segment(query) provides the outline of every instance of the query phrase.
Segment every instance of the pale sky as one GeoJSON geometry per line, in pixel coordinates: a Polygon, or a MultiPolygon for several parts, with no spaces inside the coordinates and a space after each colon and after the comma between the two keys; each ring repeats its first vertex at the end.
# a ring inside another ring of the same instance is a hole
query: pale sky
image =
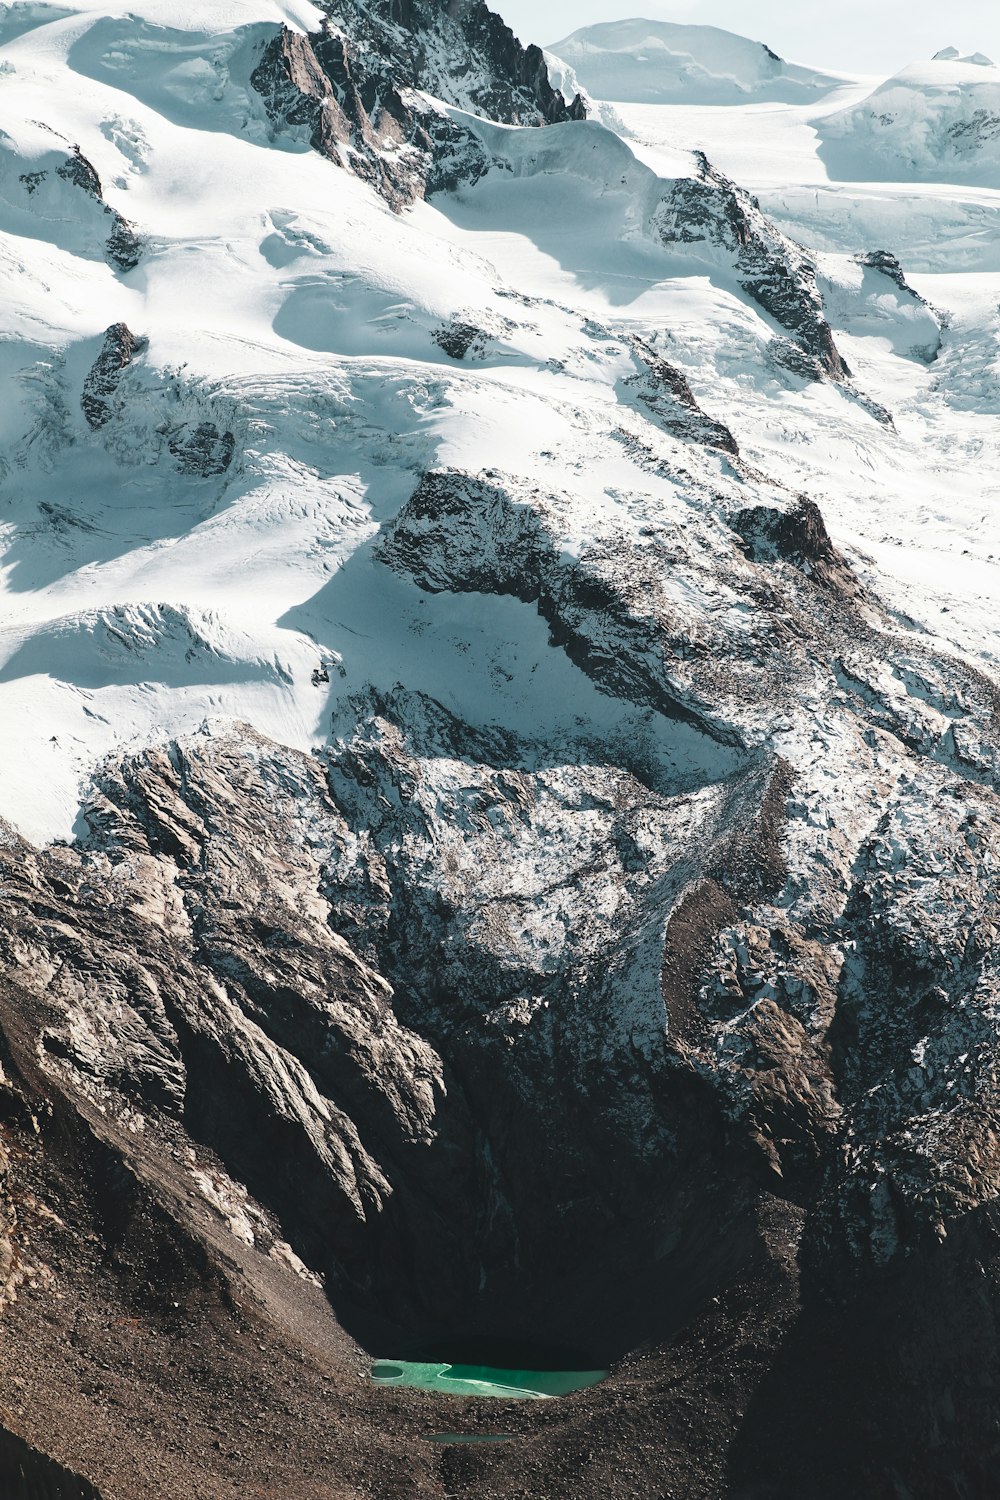
{"type": "Polygon", "coordinates": [[[524,40],[548,45],[584,24],[635,17],[717,26],[765,42],[786,59],[835,70],[887,74],[953,44],[963,55],[981,50],[1000,64],[1000,0],[951,0],[943,6],[939,0],[492,0],[492,4],[524,40]]]}

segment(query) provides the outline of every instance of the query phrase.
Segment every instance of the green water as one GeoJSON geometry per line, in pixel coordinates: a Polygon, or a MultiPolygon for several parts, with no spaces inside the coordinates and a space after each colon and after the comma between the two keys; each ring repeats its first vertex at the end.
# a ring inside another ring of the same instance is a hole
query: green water
{"type": "Polygon", "coordinates": [[[563,1371],[519,1370],[480,1365],[410,1362],[399,1360],[379,1360],[373,1365],[371,1379],[378,1386],[403,1386],[459,1396],[483,1396],[507,1399],[537,1399],[559,1397],[595,1385],[605,1378],[606,1371],[563,1371]]]}

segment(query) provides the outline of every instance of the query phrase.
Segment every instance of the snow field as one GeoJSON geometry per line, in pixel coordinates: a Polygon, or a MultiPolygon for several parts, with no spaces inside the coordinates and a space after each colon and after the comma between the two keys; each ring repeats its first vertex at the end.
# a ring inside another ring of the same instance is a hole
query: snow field
{"type": "MultiPolygon", "coordinates": [[[[787,492],[809,493],[865,577],[920,631],[988,665],[997,661],[997,432],[980,418],[996,406],[996,288],[987,267],[995,194],[961,187],[937,198],[917,186],[831,185],[818,144],[826,111],[850,107],[868,85],[840,84],[812,105],[622,106],[629,143],[595,123],[531,130],[475,125],[503,169],[397,218],[363,184],[290,138],[273,143],[246,81],[254,46],[275,24],[314,25],[309,4],[141,4],[6,7],[0,20],[4,136],[0,138],[0,259],[14,292],[0,309],[0,456],[3,623],[0,639],[0,811],[36,840],[71,836],[86,778],[109,751],[236,719],[299,749],[324,744],[336,705],[366,685],[423,690],[472,724],[496,723],[563,743],[613,734],[622,709],[547,642],[547,628],[531,604],[476,595],[428,595],[371,559],[372,543],[429,468],[502,469],[559,500],[562,553],[576,559],[607,537],[724,537],[711,494],[733,482],[723,460],[657,433],[621,392],[635,366],[624,340],[641,332],[683,370],[704,409],[731,428],[747,458],[787,492]],[[651,212],[672,176],[690,172],[694,146],[762,192],[766,209],[819,249],[833,327],[863,391],[893,412],[891,432],[846,392],[778,372],[764,356],[776,329],[718,264],[662,246],[650,229],[651,212]],[[58,180],[42,211],[19,179],[63,159],[75,144],[97,168],[107,201],[139,229],[145,249],[137,269],[117,275],[103,257],[100,208],[58,180]],[[79,397],[105,328],[120,321],[149,340],[147,352],[122,375],[114,418],[96,434],[87,427],[79,397]],[[178,431],[209,421],[236,434],[238,458],[224,475],[181,473],[169,448],[178,431]],[[856,266],[856,252],[895,249],[923,297],[946,315],[942,354],[930,365],[912,355],[932,340],[933,321],[922,306],[856,266]],[[913,224],[931,245],[936,213],[962,254],[973,237],[980,261],[966,273],[907,259],[913,224]],[[466,360],[451,358],[437,338],[453,322],[478,331],[466,360]],[[671,455],[676,475],[639,464],[622,436],[671,455]]],[[[741,606],[691,560],[661,579],[679,621],[740,617],[741,606]]],[[[636,728],[683,781],[705,750],[648,714],[636,728]]]]}

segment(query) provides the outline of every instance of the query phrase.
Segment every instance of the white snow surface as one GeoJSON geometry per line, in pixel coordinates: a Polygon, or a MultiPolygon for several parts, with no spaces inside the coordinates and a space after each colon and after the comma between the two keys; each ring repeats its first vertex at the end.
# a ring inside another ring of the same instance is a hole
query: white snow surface
{"type": "MultiPolygon", "coordinates": [[[[559,498],[562,555],[574,559],[611,534],[642,542],[666,524],[701,535],[720,458],[658,436],[700,486],[638,466],[621,437],[650,441],[650,424],[621,393],[634,367],[625,340],[637,332],[670,356],[710,414],[730,427],[748,460],[777,483],[817,501],[835,540],[910,629],[998,675],[1000,563],[1000,192],[964,180],[932,192],[903,173],[893,184],[832,181],[822,154],[823,119],[871,90],[858,82],[811,104],[622,105],[629,142],[594,122],[531,130],[478,127],[511,168],[397,217],[363,183],[293,140],[272,141],[248,80],[254,48],[280,24],[316,24],[306,0],[79,0],[0,6],[0,386],[0,813],[35,841],[71,837],[89,776],[107,753],[241,721],[302,750],[325,744],[337,705],[367,687],[424,691],[471,725],[495,724],[552,744],[625,732],[646,735],[652,756],[671,757],[670,729],[655,717],[623,727],[619,706],[556,649],[534,607],[514,598],[425,592],[372,559],[372,542],[433,466],[502,471],[559,498]],[[835,332],[862,390],[894,413],[893,432],[840,389],[770,374],[764,352],[776,329],[731,281],[655,238],[648,217],[665,178],[692,173],[694,147],[760,194],[764,209],[815,250],[835,332]],[[99,173],[107,202],[138,228],[145,250],[136,269],[117,273],[103,258],[101,209],[51,171],[77,145],[99,173]],[[93,432],[79,400],[107,328],[123,322],[149,345],[124,375],[112,420],[93,432]],[[224,475],[191,475],[170,458],[175,435],[205,422],[234,435],[238,458],[224,475]],[[914,356],[934,335],[927,309],[855,260],[870,249],[891,249],[945,328],[936,361],[914,356]],[[475,355],[461,362],[444,353],[434,334],[454,320],[482,331],[475,355]],[[28,195],[22,178],[45,171],[43,187],[28,195]]],[[[661,583],[678,621],[737,620],[744,605],[681,563],[661,583]]]]}
{"type": "Polygon", "coordinates": [[[1000,187],[1000,71],[984,54],[962,58],[938,54],[933,60],[909,66],[879,86],[870,96],[843,111],[827,116],[823,124],[823,155],[833,177],[852,179],[896,180],[913,178],[930,181],[971,183],[994,188],[1000,187]]]}
{"type": "Polygon", "coordinates": [[[752,99],[795,101],[812,98],[836,85],[837,77],[783,60],[763,43],[714,27],[632,18],[582,27],[549,47],[550,52],[568,66],[584,89],[600,100],[656,104],[677,103],[728,104],[752,99]]]}

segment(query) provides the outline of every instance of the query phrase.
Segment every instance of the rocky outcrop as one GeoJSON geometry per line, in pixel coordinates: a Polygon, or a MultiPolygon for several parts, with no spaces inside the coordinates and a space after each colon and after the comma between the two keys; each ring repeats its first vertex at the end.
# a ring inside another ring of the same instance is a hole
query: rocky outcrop
{"type": "Polygon", "coordinates": [[[117,323],[106,330],[102,349],[86,378],[80,404],[91,429],[100,429],[111,419],[114,409],[114,401],[123,372],[148,346],[147,341],[134,335],[125,323],[117,323]]]}
{"type": "Polygon", "coordinates": [[[732,457],[739,457],[739,448],[733,435],[725,425],[709,417],[701,408],[696,400],[685,375],[642,339],[635,335],[629,342],[644,369],[642,374],[625,379],[625,387],[635,391],[645,407],[659,419],[666,430],[676,436],[725,453],[732,457]]]}
{"type": "Polygon", "coordinates": [[[947,320],[935,309],[909,283],[897,256],[886,250],[874,250],[858,257],[858,262],[862,267],[884,276],[903,294],[907,301],[923,308],[937,327],[937,334],[929,343],[916,345],[912,352],[927,363],[933,363],[942,349],[942,332],[947,320]]]}
{"type": "MultiPolygon", "coordinates": [[[[109,222],[106,253],[109,264],[123,272],[130,271],[138,265],[142,251],[142,244],[135,227],[105,200],[101,180],[95,168],[77,146],[57,170],[59,177],[84,193],[100,205],[109,222]]],[[[38,185],[29,183],[29,192],[34,192],[38,185]]]]}
{"type": "Polygon", "coordinates": [[[459,320],[455,320],[434,331],[432,336],[435,342],[448,357],[458,360],[482,357],[488,341],[488,336],[484,329],[475,324],[459,320]]]}
{"type": "Polygon", "coordinates": [[[114,270],[125,273],[136,268],[142,253],[142,242],[134,226],[106,200],[100,175],[78,145],[66,153],[65,138],[47,125],[33,121],[19,151],[13,149],[13,141],[7,136],[0,162],[0,177],[10,176],[4,187],[14,214],[24,214],[32,234],[39,232],[72,253],[106,261],[114,270]],[[29,170],[17,171],[18,165],[31,163],[29,170]]]}
{"type": "Polygon", "coordinates": [[[274,129],[305,128],[311,146],[337,165],[345,165],[369,182],[396,209],[407,206],[422,193],[432,149],[429,136],[392,83],[380,75],[375,87],[367,89],[372,112],[366,108],[358,81],[365,85],[364,65],[356,63],[345,38],[332,30],[313,38],[283,29],[268,46],[250,81],[263,99],[274,129]]]}
{"type": "MultiPolygon", "coordinates": [[[[157,368],[144,359],[149,340],[132,332],[124,323],[107,328],[100,351],[84,380],[79,402],[87,423],[99,443],[122,465],[151,464],[162,460],[183,477],[195,479],[223,479],[232,468],[246,436],[245,415],[229,393],[221,394],[185,378],[183,369],[157,368]]],[[[64,430],[53,436],[63,445],[73,440],[64,430]]]]}
{"type": "Polygon", "coordinates": [[[504,123],[542,125],[584,116],[580,98],[569,105],[551,86],[542,52],[536,47],[524,48],[505,24],[479,0],[446,9],[421,4],[361,6],[348,1],[325,6],[329,16],[321,31],[307,36],[284,28],[268,45],[251,78],[275,131],[304,130],[312,148],[368,180],[393,208],[399,210],[424,195],[478,179],[490,165],[478,139],[434,105],[427,95],[504,123]]]}
{"type": "Polygon", "coordinates": [[[672,720],[687,723],[720,745],[738,747],[741,738],[731,728],[714,721],[696,692],[687,691],[681,661],[705,650],[685,640],[682,624],[658,604],[654,581],[657,565],[656,555],[632,557],[633,569],[620,572],[615,548],[595,548],[582,566],[559,553],[558,496],[545,497],[492,470],[478,477],[453,470],[427,473],[376,549],[378,560],[410,576],[424,589],[508,594],[535,604],[550,628],[552,642],[565,650],[571,660],[606,691],[631,703],[647,705],[672,720]]]}
{"type": "Polygon", "coordinates": [[[857,592],[857,581],[843,558],[834,548],[819,509],[807,496],[800,496],[794,509],[783,512],[760,505],[738,513],[732,520],[733,529],[743,538],[748,556],[757,562],[781,558],[825,585],[852,595],[857,592]]]}
{"type": "Polygon", "coordinates": [[[809,382],[818,382],[824,378],[824,368],[820,359],[814,354],[808,352],[795,342],[781,337],[776,337],[768,341],[766,348],[766,357],[769,364],[778,371],[785,372],[809,382]]]}
{"type": "Polygon", "coordinates": [[[482,0],[462,0],[443,9],[431,0],[380,0],[363,6],[354,0],[325,0],[320,8],[330,17],[330,27],[350,37],[357,51],[372,54],[368,66],[382,67],[391,73],[396,87],[419,90],[472,113],[507,124],[536,125],[583,117],[580,99],[568,104],[551,84],[542,51],[538,46],[523,46],[502,19],[482,0]]]}
{"type": "Polygon", "coordinates": [[[231,466],[236,448],[236,439],[231,431],[220,433],[216,423],[209,421],[204,421],[196,424],[186,424],[171,435],[168,446],[182,474],[206,478],[224,475],[231,466]]]}
{"type": "Polygon", "coordinates": [[[913,299],[926,305],[924,301],[908,283],[898,258],[893,252],[885,250],[873,250],[858,257],[858,263],[865,267],[875,270],[890,279],[897,288],[913,299]]]}
{"type": "Polygon", "coordinates": [[[697,178],[678,180],[655,215],[655,227],[666,244],[720,249],[732,256],[739,285],[780,327],[790,333],[806,355],[816,359],[827,376],[839,382],[851,373],[837,349],[816,284],[816,268],[804,250],[790,242],[762,213],[757,201],[712,165],[702,151],[695,153],[700,171],[697,178]]]}

